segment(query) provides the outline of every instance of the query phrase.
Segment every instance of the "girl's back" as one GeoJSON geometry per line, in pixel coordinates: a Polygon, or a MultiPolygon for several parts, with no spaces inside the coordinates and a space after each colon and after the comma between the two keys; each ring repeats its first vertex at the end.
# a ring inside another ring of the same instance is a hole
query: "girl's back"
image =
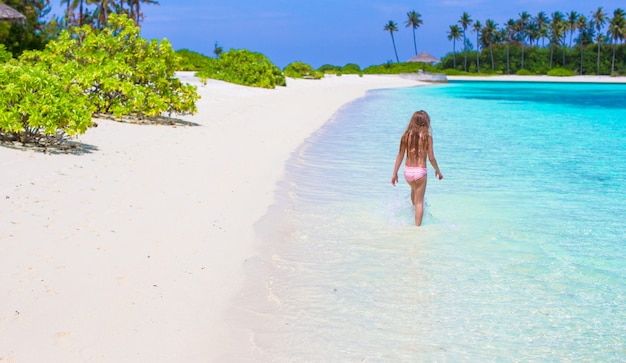
{"type": "Polygon", "coordinates": [[[411,128],[406,131],[403,136],[402,139],[406,146],[406,165],[411,166],[426,167],[426,159],[428,152],[429,137],[428,126],[425,127],[421,127],[411,128]]]}

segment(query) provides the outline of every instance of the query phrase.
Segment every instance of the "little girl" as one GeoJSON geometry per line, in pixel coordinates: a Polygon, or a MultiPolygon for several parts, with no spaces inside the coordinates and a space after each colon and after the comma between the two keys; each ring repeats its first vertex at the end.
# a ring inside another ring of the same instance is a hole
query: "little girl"
{"type": "Polygon", "coordinates": [[[399,151],[396,160],[391,183],[395,186],[398,180],[398,171],[406,153],[406,162],[404,170],[404,175],[407,182],[411,188],[411,200],[415,210],[415,225],[420,227],[423,216],[423,203],[427,179],[426,158],[427,156],[439,180],[443,179],[434,155],[433,144],[433,140],[430,131],[430,117],[425,111],[421,110],[413,114],[406,130],[401,137],[399,151]]]}

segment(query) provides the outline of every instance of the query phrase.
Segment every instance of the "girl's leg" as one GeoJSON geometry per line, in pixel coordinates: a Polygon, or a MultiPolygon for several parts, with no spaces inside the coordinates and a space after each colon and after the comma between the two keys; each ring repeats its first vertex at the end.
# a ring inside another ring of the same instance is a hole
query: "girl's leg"
{"type": "Polygon", "coordinates": [[[424,198],[427,181],[427,176],[425,176],[420,179],[415,181],[409,182],[411,188],[411,192],[412,202],[414,206],[415,210],[415,225],[420,226],[422,222],[423,216],[424,202],[424,198]]]}

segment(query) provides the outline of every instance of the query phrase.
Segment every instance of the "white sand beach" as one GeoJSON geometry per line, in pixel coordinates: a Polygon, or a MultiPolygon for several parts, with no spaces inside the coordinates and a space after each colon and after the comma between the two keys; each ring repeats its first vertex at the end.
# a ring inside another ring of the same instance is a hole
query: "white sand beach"
{"type": "Polygon", "coordinates": [[[199,86],[198,114],[182,118],[189,124],[165,125],[141,125],[104,120],[77,139],[83,144],[75,153],[51,153],[1,146],[0,156],[0,362],[215,362],[242,349],[242,336],[232,330],[228,309],[231,299],[240,291],[244,276],[242,264],[256,252],[254,225],[272,203],[275,184],[281,179],[285,161],[306,138],[325,123],[340,106],[363,95],[369,89],[416,86],[416,82],[393,76],[356,76],[328,77],[320,81],[289,80],[287,87],[272,90],[249,88],[212,80],[203,86],[186,73],[180,77],[199,86]]]}

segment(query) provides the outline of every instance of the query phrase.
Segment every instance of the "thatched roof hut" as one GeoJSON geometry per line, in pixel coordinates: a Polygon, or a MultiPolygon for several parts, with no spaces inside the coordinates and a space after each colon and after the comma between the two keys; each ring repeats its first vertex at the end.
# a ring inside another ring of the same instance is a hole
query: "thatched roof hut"
{"type": "Polygon", "coordinates": [[[0,21],[11,21],[24,22],[27,18],[22,14],[16,10],[2,3],[0,3],[0,21]]]}
{"type": "Polygon", "coordinates": [[[423,52],[415,56],[408,60],[408,62],[433,63],[437,63],[441,61],[426,52],[423,52]]]}

